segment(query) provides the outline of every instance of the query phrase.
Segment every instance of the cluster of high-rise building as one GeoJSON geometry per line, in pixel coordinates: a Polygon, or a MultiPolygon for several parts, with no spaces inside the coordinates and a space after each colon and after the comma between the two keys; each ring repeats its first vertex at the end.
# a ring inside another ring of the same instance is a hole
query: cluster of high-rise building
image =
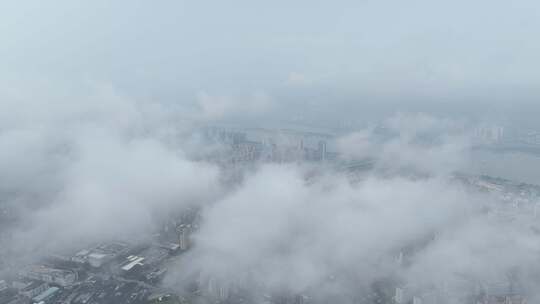
{"type": "Polygon", "coordinates": [[[480,145],[485,145],[496,148],[508,150],[512,150],[537,153],[540,148],[540,131],[529,129],[504,127],[497,125],[482,125],[473,129],[472,136],[475,144],[480,145]]]}
{"type": "Polygon", "coordinates": [[[336,158],[337,154],[329,151],[328,146],[328,142],[332,140],[332,136],[327,134],[304,132],[293,132],[289,130],[267,130],[263,129],[247,130],[242,130],[211,127],[204,130],[204,135],[207,140],[217,142],[230,148],[223,157],[222,161],[230,163],[242,163],[259,161],[262,162],[289,162],[310,161],[314,162],[327,160],[336,158]]]}
{"type": "Polygon", "coordinates": [[[505,137],[505,131],[504,127],[500,126],[492,125],[485,125],[477,127],[473,131],[473,137],[478,143],[485,144],[493,144],[500,143],[505,137]]]}
{"type": "Polygon", "coordinates": [[[391,302],[398,304],[415,304],[448,303],[481,304],[527,304],[527,299],[519,291],[513,290],[511,282],[497,283],[483,283],[464,281],[459,283],[459,289],[454,290],[447,284],[436,289],[420,291],[410,287],[396,287],[391,302]]]}

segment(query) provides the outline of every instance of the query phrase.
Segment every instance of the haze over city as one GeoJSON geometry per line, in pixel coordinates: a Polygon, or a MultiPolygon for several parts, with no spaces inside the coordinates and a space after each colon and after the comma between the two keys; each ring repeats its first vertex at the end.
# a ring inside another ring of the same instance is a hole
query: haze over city
{"type": "Polygon", "coordinates": [[[449,304],[540,303],[540,262],[540,84],[540,4],[536,1],[351,1],[164,1],[22,1],[0,2],[0,304],[217,303],[289,304],[350,303],[449,304]]]}

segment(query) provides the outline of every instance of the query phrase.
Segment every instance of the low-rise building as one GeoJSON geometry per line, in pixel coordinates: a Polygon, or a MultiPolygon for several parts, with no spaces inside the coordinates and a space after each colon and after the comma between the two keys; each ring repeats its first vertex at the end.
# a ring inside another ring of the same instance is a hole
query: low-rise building
{"type": "Polygon", "coordinates": [[[93,267],[98,268],[105,264],[110,262],[116,258],[120,255],[128,251],[128,245],[124,243],[120,242],[110,242],[101,244],[93,248],[84,249],[79,251],[72,256],[71,256],[70,260],[77,263],[84,264],[88,264],[93,267]]]}
{"type": "Polygon", "coordinates": [[[45,303],[56,295],[60,289],[57,287],[50,287],[42,293],[32,298],[33,303],[45,303]]]}
{"type": "Polygon", "coordinates": [[[114,256],[110,254],[100,253],[95,252],[88,255],[88,263],[93,267],[98,268],[102,266],[106,263],[110,261],[114,258],[114,256]]]}
{"type": "Polygon", "coordinates": [[[32,298],[48,289],[49,287],[47,283],[40,281],[25,279],[26,280],[22,280],[14,281],[12,284],[13,288],[17,289],[19,293],[20,294],[28,298],[32,298]]]}
{"type": "Polygon", "coordinates": [[[34,266],[29,269],[23,272],[22,274],[24,277],[45,282],[62,286],[67,286],[72,284],[76,282],[77,278],[77,273],[67,270],[52,268],[44,266],[34,266]]]}
{"type": "Polygon", "coordinates": [[[527,304],[527,302],[525,298],[519,295],[509,295],[505,296],[491,296],[487,297],[484,301],[478,302],[478,304],[527,304]]]}
{"type": "Polygon", "coordinates": [[[130,271],[137,266],[141,266],[144,264],[142,263],[145,259],[146,258],[142,257],[131,255],[126,258],[126,262],[123,262],[125,263],[121,265],[121,269],[126,272],[128,272],[130,271]]]}

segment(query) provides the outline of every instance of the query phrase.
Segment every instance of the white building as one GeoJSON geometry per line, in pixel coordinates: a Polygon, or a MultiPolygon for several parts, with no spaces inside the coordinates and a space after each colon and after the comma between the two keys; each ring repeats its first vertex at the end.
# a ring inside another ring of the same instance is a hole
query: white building
{"type": "Polygon", "coordinates": [[[400,288],[396,288],[395,290],[394,301],[399,304],[404,303],[404,290],[400,288]]]}
{"type": "Polygon", "coordinates": [[[134,268],[136,266],[141,266],[144,264],[142,263],[145,259],[146,258],[132,255],[127,257],[127,262],[124,263],[121,267],[122,270],[127,272],[134,268]]]}
{"type": "Polygon", "coordinates": [[[184,251],[190,248],[190,241],[191,227],[188,225],[180,225],[177,229],[178,233],[180,250],[184,251]]]}
{"type": "Polygon", "coordinates": [[[28,270],[22,273],[22,275],[28,278],[62,286],[64,287],[73,284],[77,279],[77,274],[72,271],[58,269],[41,266],[33,266],[28,270]]]}
{"type": "Polygon", "coordinates": [[[92,253],[88,255],[88,263],[93,267],[98,268],[100,267],[111,260],[113,257],[112,255],[101,253],[92,253]]]}
{"type": "Polygon", "coordinates": [[[504,136],[504,127],[496,126],[480,126],[474,130],[474,135],[476,139],[477,140],[481,143],[497,143],[503,140],[504,136]]]}

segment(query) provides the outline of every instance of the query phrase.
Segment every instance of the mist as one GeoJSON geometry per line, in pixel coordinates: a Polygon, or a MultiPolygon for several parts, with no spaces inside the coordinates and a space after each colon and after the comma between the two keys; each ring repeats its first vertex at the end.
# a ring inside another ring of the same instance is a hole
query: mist
{"type": "Polygon", "coordinates": [[[190,303],[499,303],[493,300],[537,302],[539,241],[537,212],[540,178],[539,71],[540,4],[535,1],[455,1],[444,3],[416,0],[405,3],[390,1],[309,1],[256,3],[242,0],[221,3],[205,1],[24,1],[0,3],[0,303],[30,303],[38,294],[29,297],[16,282],[32,279],[59,289],[46,303],[74,303],[90,289],[89,303],[155,303],[152,295],[172,295],[190,303]],[[66,286],[27,275],[31,265],[75,272],[78,280],[66,286]],[[114,253],[98,251],[101,245],[118,242],[127,248],[114,253]],[[152,261],[148,248],[170,248],[159,262],[152,261]],[[128,259],[144,258],[134,273],[124,269],[128,259]],[[102,265],[79,255],[110,255],[102,265]],[[131,291],[107,293],[133,283],[131,291]],[[156,272],[160,279],[147,279],[156,272]]]}

